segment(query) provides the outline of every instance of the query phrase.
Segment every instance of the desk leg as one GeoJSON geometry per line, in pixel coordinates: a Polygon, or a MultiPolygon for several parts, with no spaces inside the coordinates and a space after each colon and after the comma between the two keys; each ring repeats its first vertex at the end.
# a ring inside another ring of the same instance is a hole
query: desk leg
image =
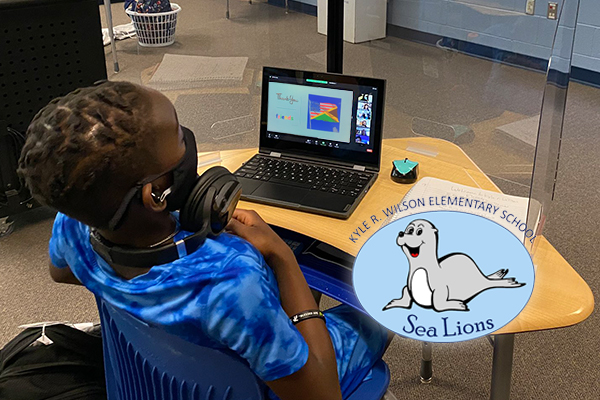
{"type": "Polygon", "coordinates": [[[511,381],[514,345],[514,334],[502,334],[495,336],[494,345],[492,373],[491,391],[490,400],[508,400],[510,397],[511,381]]]}
{"type": "Polygon", "coordinates": [[[431,383],[432,379],[432,344],[428,342],[422,342],[422,358],[420,372],[420,382],[426,384],[431,383]]]}

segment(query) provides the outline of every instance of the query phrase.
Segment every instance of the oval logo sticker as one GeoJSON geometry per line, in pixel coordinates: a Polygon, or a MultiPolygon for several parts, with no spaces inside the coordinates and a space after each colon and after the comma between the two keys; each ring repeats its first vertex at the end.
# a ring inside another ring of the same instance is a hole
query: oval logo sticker
{"type": "Polygon", "coordinates": [[[397,220],[379,229],[362,247],[356,259],[353,274],[354,286],[358,299],[366,311],[382,325],[402,336],[427,342],[455,342],[469,340],[490,334],[506,325],[518,315],[529,301],[534,285],[534,267],[527,249],[510,231],[494,222],[479,216],[455,211],[435,211],[414,214],[397,220]]]}

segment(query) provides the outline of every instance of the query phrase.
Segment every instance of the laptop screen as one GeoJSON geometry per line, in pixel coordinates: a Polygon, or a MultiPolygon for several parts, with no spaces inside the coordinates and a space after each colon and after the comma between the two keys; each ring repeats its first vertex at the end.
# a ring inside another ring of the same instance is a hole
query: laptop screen
{"type": "Polygon", "coordinates": [[[284,154],[313,157],[335,161],[346,164],[354,164],[379,169],[381,146],[385,81],[380,79],[366,78],[265,67],[263,71],[263,88],[262,92],[260,144],[261,150],[280,152],[284,154]]]}

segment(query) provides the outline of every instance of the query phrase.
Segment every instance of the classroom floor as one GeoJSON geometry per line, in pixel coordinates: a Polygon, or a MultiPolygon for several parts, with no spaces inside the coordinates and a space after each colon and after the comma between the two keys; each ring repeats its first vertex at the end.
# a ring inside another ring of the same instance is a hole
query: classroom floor
{"type": "MultiPolygon", "coordinates": [[[[533,155],[532,136],[536,127],[527,122],[539,115],[544,84],[542,74],[395,38],[390,37],[378,41],[355,45],[346,43],[344,49],[344,73],[387,78],[388,82],[384,131],[385,138],[424,135],[447,138],[456,134],[458,143],[504,192],[524,196],[529,192],[533,155]]],[[[180,120],[197,134],[199,150],[210,150],[255,147],[258,143],[258,114],[260,98],[260,68],[264,65],[324,71],[326,38],[316,32],[316,17],[296,12],[286,15],[283,9],[261,2],[231,1],[231,20],[225,20],[225,0],[178,0],[181,7],[175,45],[165,48],[154,49],[139,47],[135,38],[117,42],[121,72],[113,74],[110,46],[105,48],[110,79],[146,83],[165,53],[222,57],[249,57],[242,81],[234,84],[166,92],[177,108],[180,120]]],[[[544,231],[547,238],[588,283],[596,296],[599,290],[600,243],[597,238],[600,171],[597,159],[600,149],[597,133],[600,111],[600,89],[572,82],[569,92],[555,200],[544,231]]],[[[18,333],[20,324],[48,320],[79,322],[97,320],[94,298],[84,288],[53,284],[47,273],[47,248],[53,213],[45,208],[17,216],[14,233],[0,241],[0,347],[18,333]]],[[[512,399],[598,399],[599,316],[596,312],[584,322],[571,328],[516,335],[512,393],[512,399]]],[[[421,343],[397,337],[385,356],[392,372],[391,389],[399,399],[484,399],[489,397],[492,349],[485,337],[462,344],[434,345],[434,380],[427,386],[418,382],[421,343]]],[[[113,4],[115,24],[127,23],[121,4],[113,4]]]]}

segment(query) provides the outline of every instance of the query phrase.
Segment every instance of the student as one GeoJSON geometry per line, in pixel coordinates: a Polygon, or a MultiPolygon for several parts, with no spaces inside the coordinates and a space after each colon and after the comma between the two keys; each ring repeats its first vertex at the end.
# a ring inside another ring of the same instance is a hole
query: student
{"type": "Polygon", "coordinates": [[[268,396],[285,400],[338,400],[350,394],[360,383],[383,353],[389,340],[387,331],[371,319],[342,305],[325,313],[325,319],[311,318],[294,325],[289,317],[318,307],[290,249],[254,211],[236,210],[225,234],[209,239],[195,252],[173,262],[144,269],[109,264],[92,249],[89,238],[90,227],[94,227],[104,240],[122,246],[145,248],[179,240],[189,234],[178,227],[177,215],[168,211],[180,208],[177,189],[160,202],[160,195],[173,185],[188,146],[193,146],[195,159],[195,140],[192,132],[180,127],[174,107],[164,95],[151,89],[125,82],[106,82],[100,85],[77,90],[50,103],[35,116],[27,131],[27,140],[22,152],[19,171],[37,200],[58,210],[49,246],[51,276],[57,282],[81,284],[109,303],[190,342],[235,351],[269,387],[268,396]],[[142,186],[129,204],[122,199],[139,181],[158,175],[156,179],[142,186]],[[126,210],[115,224],[116,210],[126,210]]]}

